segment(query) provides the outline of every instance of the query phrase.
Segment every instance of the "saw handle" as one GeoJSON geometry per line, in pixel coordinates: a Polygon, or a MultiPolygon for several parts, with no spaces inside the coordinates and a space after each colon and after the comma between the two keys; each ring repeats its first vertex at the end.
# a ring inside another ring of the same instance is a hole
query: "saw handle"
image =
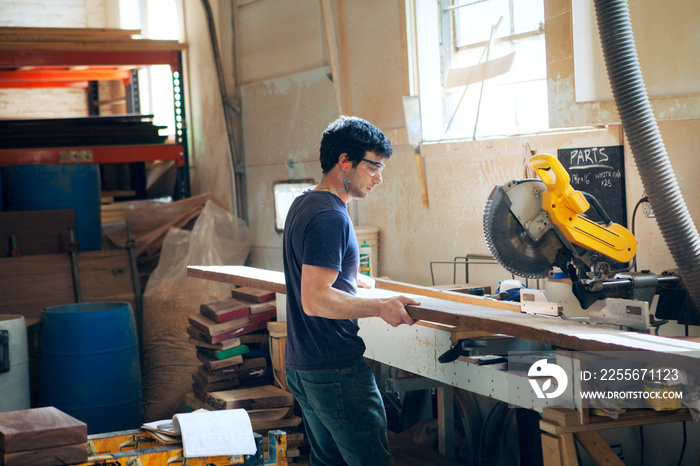
{"type": "Polygon", "coordinates": [[[611,224],[612,220],[602,206],[595,196],[589,193],[580,190],[581,193],[589,203],[595,210],[603,222],[606,226],[611,224]]]}
{"type": "Polygon", "coordinates": [[[570,177],[561,163],[556,156],[549,154],[537,154],[530,159],[530,163],[535,169],[538,175],[548,189],[552,190],[558,193],[563,202],[572,210],[577,213],[584,213],[591,207],[582,193],[574,189],[570,183],[570,177]]]}

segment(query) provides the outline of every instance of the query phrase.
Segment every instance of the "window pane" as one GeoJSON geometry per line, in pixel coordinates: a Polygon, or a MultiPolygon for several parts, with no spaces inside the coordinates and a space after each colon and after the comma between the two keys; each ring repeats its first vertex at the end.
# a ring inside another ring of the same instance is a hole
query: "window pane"
{"type": "Polygon", "coordinates": [[[513,0],[514,20],[514,33],[516,34],[540,29],[540,25],[544,20],[544,5],[542,0],[513,0]]]}
{"type": "Polygon", "coordinates": [[[177,6],[175,0],[147,0],[148,22],[148,36],[150,39],[165,40],[179,40],[179,31],[177,10],[177,6]]]}
{"type": "MultiPolygon", "coordinates": [[[[424,20],[425,12],[415,16],[420,25],[418,40],[422,35],[445,57],[451,57],[442,64],[449,64],[449,71],[430,61],[424,65],[423,55],[418,56],[421,70],[420,92],[423,121],[434,122],[424,125],[424,139],[488,137],[538,132],[549,129],[545,43],[543,30],[544,14],[543,0],[489,0],[450,10],[441,16],[443,23],[424,20]],[[454,71],[460,68],[473,67],[486,61],[486,50],[492,26],[498,22],[502,18],[495,37],[495,41],[488,51],[488,60],[495,60],[513,54],[512,67],[504,72],[509,62],[504,60],[471,70],[454,71]],[[432,32],[437,26],[455,31],[451,38],[458,44],[438,42],[439,31],[432,32]],[[459,78],[470,85],[457,86],[459,78]],[[473,81],[485,76],[486,81],[473,81]],[[431,71],[426,71],[428,63],[431,71]]],[[[442,5],[466,3],[474,0],[443,0],[442,5]]]]}
{"type": "Polygon", "coordinates": [[[454,10],[457,16],[455,20],[457,31],[456,37],[458,46],[471,44],[489,40],[492,26],[496,24],[500,17],[504,17],[495,37],[502,37],[510,35],[509,26],[509,9],[507,0],[491,0],[486,2],[478,3],[454,10]]]}

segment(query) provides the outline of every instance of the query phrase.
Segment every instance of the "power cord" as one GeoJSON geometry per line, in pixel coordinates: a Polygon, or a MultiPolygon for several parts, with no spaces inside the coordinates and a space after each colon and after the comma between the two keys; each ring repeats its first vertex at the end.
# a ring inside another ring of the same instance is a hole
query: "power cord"
{"type": "Polygon", "coordinates": [[[683,425],[683,442],[681,450],[681,452],[677,465],[679,466],[681,465],[684,458],[687,442],[687,430],[686,423],[684,420],[683,425]]]}
{"type": "MultiPolygon", "coordinates": [[[[633,210],[632,220],[631,225],[631,232],[634,237],[635,234],[635,223],[637,211],[640,205],[646,202],[648,202],[648,197],[644,196],[637,202],[633,210]]],[[[634,260],[634,271],[636,272],[637,271],[637,267],[636,254],[633,260],[634,260]]]]}

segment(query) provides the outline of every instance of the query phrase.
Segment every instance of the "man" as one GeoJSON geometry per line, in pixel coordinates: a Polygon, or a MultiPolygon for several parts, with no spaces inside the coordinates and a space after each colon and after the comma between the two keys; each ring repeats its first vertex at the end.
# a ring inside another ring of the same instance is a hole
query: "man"
{"type": "Polygon", "coordinates": [[[381,182],[384,163],[392,154],[391,143],[379,129],[361,118],[341,116],[324,131],[320,149],[320,158],[323,175],[320,183],[301,194],[291,205],[285,224],[283,249],[285,277],[287,286],[287,318],[286,377],[290,389],[301,406],[308,440],[311,446],[310,460],[312,465],[389,465],[386,416],[381,396],[371,371],[363,359],[365,344],[358,335],[357,318],[377,316],[393,326],[415,323],[405,310],[405,304],[418,305],[415,301],[402,296],[386,299],[365,299],[355,296],[358,284],[359,250],[347,205],[352,199],[364,199],[381,182]]]}

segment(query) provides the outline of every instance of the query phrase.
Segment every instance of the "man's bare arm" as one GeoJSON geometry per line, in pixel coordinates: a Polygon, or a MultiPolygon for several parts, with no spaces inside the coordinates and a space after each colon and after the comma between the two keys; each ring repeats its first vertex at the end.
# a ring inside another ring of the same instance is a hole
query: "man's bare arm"
{"type": "Polygon", "coordinates": [[[302,265],[301,298],[303,310],[307,315],[335,319],[351,319],[376,316],[381,318],[394,327],[403,324],[412,325],[415,321],[409,316],[405,309],[406,304],[419,305],[420,303],[403,296],[398,296],[386,299],[370,299],[357,297],[332,287],[339,272],[328,268],[309,265],[302,265]]]}

